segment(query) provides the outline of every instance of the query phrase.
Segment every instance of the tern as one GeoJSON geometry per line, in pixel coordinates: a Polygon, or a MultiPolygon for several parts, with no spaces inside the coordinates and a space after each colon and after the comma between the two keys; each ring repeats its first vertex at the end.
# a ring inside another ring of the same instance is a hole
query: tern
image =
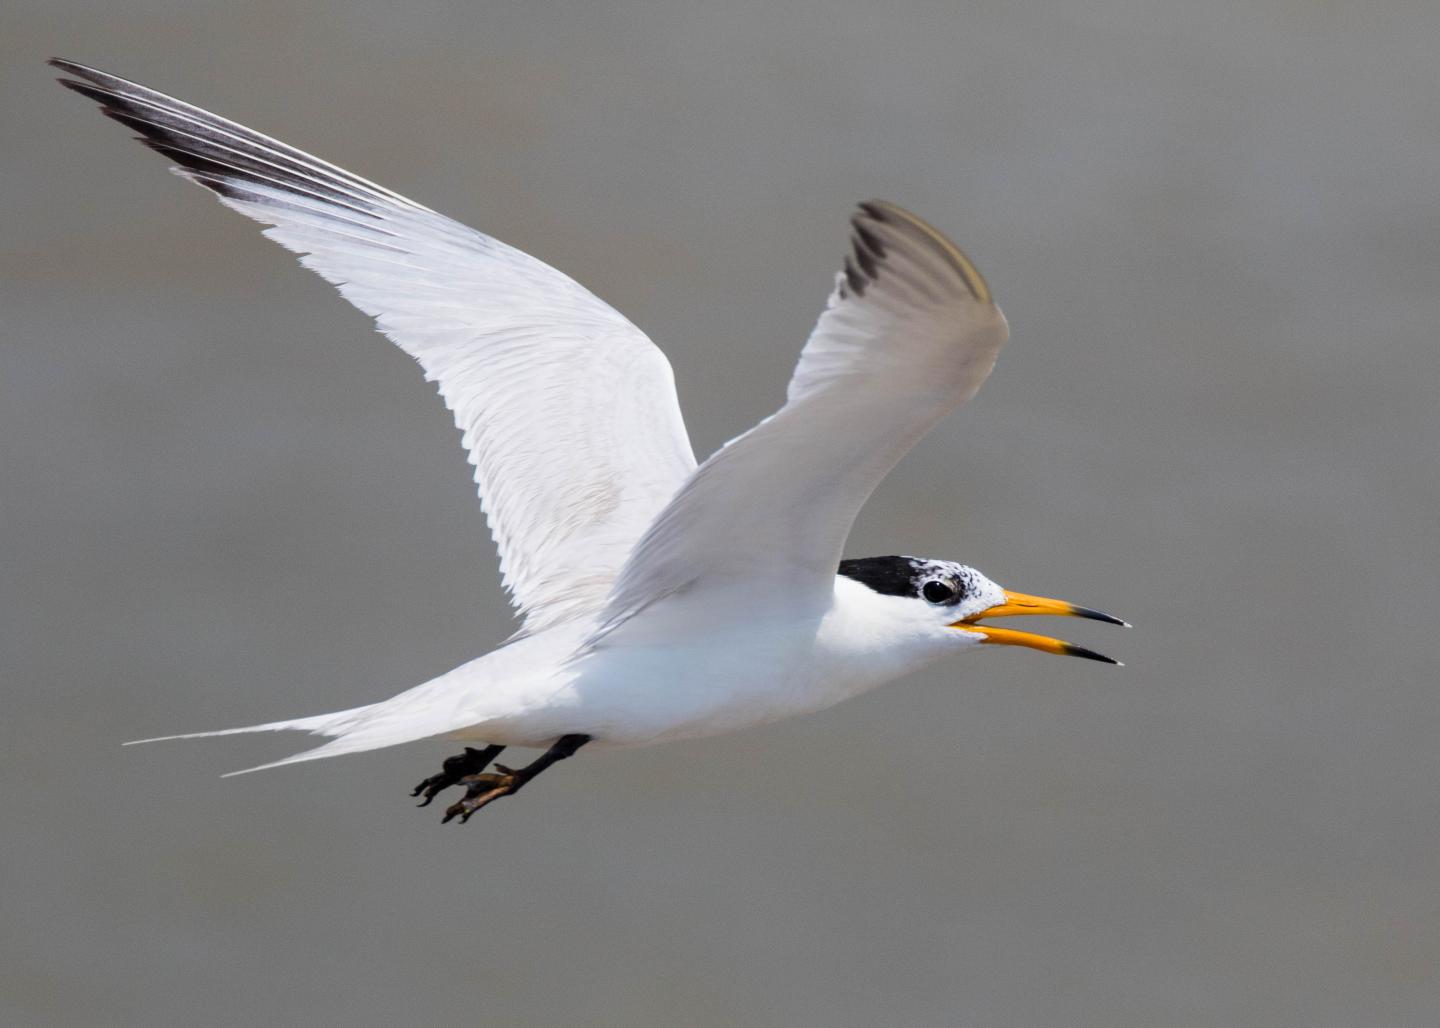
{"type": "Polygon", "coordinates": [[[1099,653],[1049,637],[982,623],[1010,615],[1063,615],[1127,624],[1091,608],[1010,591],[961,562],[898,555],[842,560],[845,540],[863,503],[900,458],[939,421],[972,396],[991,371],[1009,328],[982,275],[960,249],[919,217],[887,201],[862,202],[852,216],[849,249],[823,312],[801,353],[783,407],[697,465],[685,429],[668,360],[638,328],[575,281],[517,249],[280,141],[126,79],[58,58],[62,84],[92,100],[178,166],[171,169],[250,218],[377,323],[377,329],[417,361],[455,417],[499,554],[502,579],[523,624],[503,646],[388,700],[332,713],[170,738],[297,730],[329,740],[264,768],[435,738],[473,743],[413,789],[424,805],[451,785],[465,789],[443,818],[464,820],[583,747],[634,747],[715,735],[829,707],[949,656],[999,644],[1117,663],[1099,653]],[[544,749],[539,759],[519,769],[493,763],[506,746],[544,749]]]}

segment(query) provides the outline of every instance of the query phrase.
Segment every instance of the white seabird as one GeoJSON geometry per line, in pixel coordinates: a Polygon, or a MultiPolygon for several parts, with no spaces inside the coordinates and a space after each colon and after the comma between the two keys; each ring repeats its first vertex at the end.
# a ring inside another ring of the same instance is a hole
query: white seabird
{"type": "Polygon", "coordinates": [[[851,250],[776,412],[696,466],[665,356],[633,324],[574,281],[532,257],[358,176],[226,119],[127,80],[59,59],[64,85],[90,98],[231,208],[269,226],[264,232],[337,288],[435,381],[461,432],[522,629],[502,647],[388,700],[338,712],[166,739],[299,729],[330,741],[266,767],[436,738],[477,742],[415,788],[426,803],[449,784],[467,788],[444,818],[467,817],[583,746],[630,747],[719,734],[827,707],[955,653],[999,643],[1117,663],[1059,639],[980,624],[982,618],[1028,614],[1072,615],[1125,624],[1095,610],[1007,591],[968,565],[899,555],[841,561],[842,547],[861,505],[891,468],[934,424],[972,396],[989,374],[1009,329],[983,278],[964,253],[923,220],[888,202],[863,202],[852,218],[851,250]],[[545,754],[523,769],[486,769],[505,746],[544,747],[545,754]]]}

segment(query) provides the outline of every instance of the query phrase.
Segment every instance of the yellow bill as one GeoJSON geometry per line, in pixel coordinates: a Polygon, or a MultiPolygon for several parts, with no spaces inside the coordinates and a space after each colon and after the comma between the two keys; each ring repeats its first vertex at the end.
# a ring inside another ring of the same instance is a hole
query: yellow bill
{"type": "Polygon", "coordinates": [[[986,644],[1020,646],[1058,655],[1075,656],[1117,665],[1121,662],[1099,653],[1065,641],[1033,633],[979,624],[983,619],[1008,616],[1041,615],[1080,617],[1128,627],[1128,622],[1096,610],[1062,601],[1005,590],[1005,601],[955,623],[950,627],[981,635],[986,644]]]}

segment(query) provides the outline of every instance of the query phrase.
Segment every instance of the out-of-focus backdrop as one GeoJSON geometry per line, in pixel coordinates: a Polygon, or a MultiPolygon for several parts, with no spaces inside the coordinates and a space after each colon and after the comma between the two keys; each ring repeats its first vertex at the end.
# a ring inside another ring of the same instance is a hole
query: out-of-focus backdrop
{"type": "Polygon", "coordinates": [[[1277,0],[1129,3],[679,3],[207,2],[12,0],[1,15],[0,500],[3,534],[0,756],[0,1021],[8,1025],[556,1025],[1410,1026],[1435,1023],[1440,1007],[1440,704],[1436,585],[1440,561],[1440,5],[1277,0]],[[853,533],[851,555],[905,552],[965,559],[1014,587],[1111,609],[1137,622],[1130,633],[1067,622],[1066,634],[1127,660],[1124,670],[1013,651],[953,662],[821,715],[693,745],[584,756],[460,828],[405,795],[455,747],[428,743],[222,782],[216,775],[300,748],[298,736],[118,748],[123,739],[325,711],[385,697],[497,645],[513,628],[455,430],[417,369],[320,281],[50,78],[50,54],[93,63],[222,112],[380,181],[560,266],[635,319],[669,354],[697,451],[705,454],[774,408],[844,250],[851,204],[876,194],[914,208],[972,253],[1010,317],[1014,338],[979,399],[928,437],[876,494],[853,533]]]}

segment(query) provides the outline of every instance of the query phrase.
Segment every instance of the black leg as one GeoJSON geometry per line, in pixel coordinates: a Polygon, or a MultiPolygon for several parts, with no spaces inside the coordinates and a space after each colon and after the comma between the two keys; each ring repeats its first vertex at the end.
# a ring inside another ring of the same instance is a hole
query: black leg
{"type": "Polygon", "coordinates": [[[496,764],[496,773],[468,775],[461,783],[467,785],[466,796],[448,808],[442,823],[459,817],[462,824],[485,806],[499,798],[517,793],[533,778],[556,762],[570,757],[593,737],[583,734],[570,734],[562,737],[548,750],[532,763],[518,770],[496,764]]]}
{"type": "Polygon", "coordinates": [[[463,778],[483,772],[505,747],[498,745],[491,745],[481,749],[467,747],[464,753],[447,758],[443,763],[441,772],[426,779],[417,785],[411,793],[411,797],[425,795],[419,806],[427,806],[438,793],[450,786],[458,784],[463,778]]]}

